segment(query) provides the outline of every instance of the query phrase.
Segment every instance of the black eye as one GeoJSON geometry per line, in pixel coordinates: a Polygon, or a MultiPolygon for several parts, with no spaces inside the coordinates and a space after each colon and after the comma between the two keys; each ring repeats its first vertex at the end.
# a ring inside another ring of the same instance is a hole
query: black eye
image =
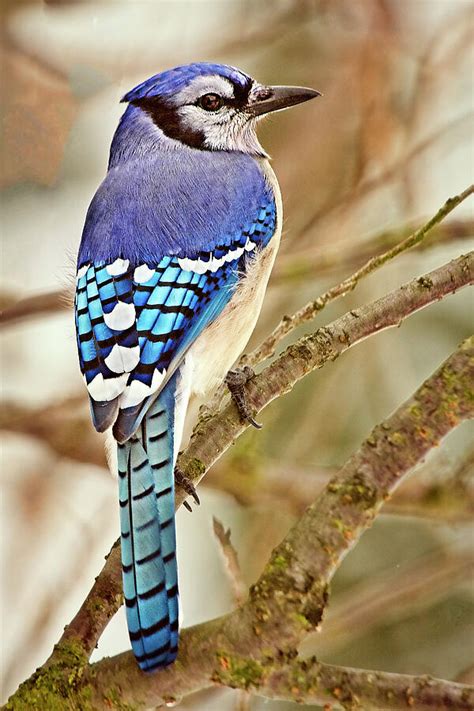
{"type": "Polygon", "coordinates": [[[207,111],[215,111],[219,110],[222,106],[224,102],[222,97],[217,94],[213,93],[209,93],[200,97],[197,102],[200,107],[207,111]]]}

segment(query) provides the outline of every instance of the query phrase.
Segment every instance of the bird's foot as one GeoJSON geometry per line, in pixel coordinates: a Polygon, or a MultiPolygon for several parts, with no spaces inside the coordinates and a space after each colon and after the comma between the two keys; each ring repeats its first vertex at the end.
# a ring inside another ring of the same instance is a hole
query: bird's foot
{"type": "MultiPolygon", "coordinates": [[[[174,472],[175,484],[183,489],[188,495],[192,497],[196,505],[200,505],[200,499],[194,486],[189,477],[186,476],[182,470],[175,466],[174,472]]],[[[191,505],[186,500],[182,503],[188,511],[192,512],[191,505]]]]}
{"type": "Polygon", "coordinates": [[[245,386],[255,375],[253,369],[248,366],[228,371],[225,382],[230,392],[232,400],[236,406],[242,420],[247,422],[257,429],[261,429],[262,425],[256,422],[251,413],[246,394],[245,386]]]}

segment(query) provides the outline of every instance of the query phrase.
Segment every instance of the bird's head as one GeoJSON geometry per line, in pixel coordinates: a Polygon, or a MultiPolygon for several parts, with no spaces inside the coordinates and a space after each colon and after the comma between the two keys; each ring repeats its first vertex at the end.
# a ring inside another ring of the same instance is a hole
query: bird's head
{"type": "Polygon", "coordinates": [[[286,86],[264,86],[234,67],[209,63],[195,63],[178,67],[153,76],[126,94],[122,100],[138,107],[148,115],[164,135],[190,147],[207,150],[239,151],[256,155],[265,155],[255,135],[256,120],[269,113],[285,109],[321,95],[318,91],[309,88],[286,86]]]}

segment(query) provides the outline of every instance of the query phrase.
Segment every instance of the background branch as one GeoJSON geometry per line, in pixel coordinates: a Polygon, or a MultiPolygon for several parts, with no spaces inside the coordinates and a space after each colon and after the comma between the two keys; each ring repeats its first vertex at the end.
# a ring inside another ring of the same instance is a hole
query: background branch
{"type": "MultiPolygon", "coordinates": [[[[336,471],[331,467],[299,468],[270,459],[264,470],[245,476],[245,472],[251,465],[245,454],[239,452],[235,457],[231,456],[211,469],[206,477],[206,485],[230,494],[243,506],[267,505],[283,507],[296,516],[300,515],[324,487],[336,471]]],[[[419,517],[448,522],[471,521],[474,514],[474,488],[472,478],[474,471],[474,448],[457,462],[445,461],[440,457],[422,465],[413,476],[407,478],[384,508],[384,513],[419,517]]]]}
{"type": "Polygon", "coordinates": [[[220,547],[225,563],[227,573],[231,586],[235,602],[238,607],[245,599],[247,591],[245,584],[243,580],[237,552],[231,541],[231,529],[226,530],[220,520],[213,516],[213,530],[220,547]]]}
{"type": "MultiPolygon", "coordinates": [[[[306,249],[300,257],[295,248],[279,257],[272,272],[270,286],[274,287],[283,283],[294,283],[309,277],[314,278],[323,276],[344,270],[353,270],[375,256],[380,254],[382,250],[389,250],[419,230],[423,225],[413,225],[394,230],[380,232],[361,242],[349,243],[344,242],[315,247],[310,254],[306,249]]],[[[472,239],[474,235],[474,219],[452,219],[440,223],[431,229],[429,240],[424,240],[418,243],[416,252],[420,252],[453,242],[472,239]]]]}
{"type": "Polygon", "coordinates": [[[326,655],[333,654],[351,640],[351,636],[355,628],[360,639],[368,630],[375,628],[388,620],[410,614],[414,609],[418,612],[433,605],[435,601],[440,599],[459,582],[471,580],[474,572],[474,559],[471,553],[450,554],[445,552],[422,555],[409,564],[401,563],[392,574],[386,571],[367,580],[354,587],[348,592],[338,596],[329,609],[322,630],[314,644],[319,644],[326,655]]]}

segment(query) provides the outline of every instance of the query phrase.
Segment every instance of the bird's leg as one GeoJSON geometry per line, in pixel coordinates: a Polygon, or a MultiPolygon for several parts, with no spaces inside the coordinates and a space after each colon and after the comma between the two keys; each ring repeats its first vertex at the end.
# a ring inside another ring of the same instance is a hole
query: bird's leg
{"type": "Polygon", "coordinates": [[[255,375],[254,370],[247,365],[242,368],[238,368],[234,370],[229,370],[225,378],[225,382],[230,392],[232,400],[236,406],[242,420],[248,422],[254,427],[258,429],[262,428],[261,424],[257,423],[251,414],[250,408],[247,399],[245,388],[246,383],[250,381],[255,375]]]}
{"type": "MultiPolygon", "coordinates": [[[[200,500],[196,490],[194,486],[189,477],[188,478],[180,468],[176,466],[174,470],[175,485],[181,487],[187,494],[193,498],[196,505],[200,505],[200,500]]],[[[183,504],[188,511],[192,511],[191,505],[185,500],[183,504]]]]}

